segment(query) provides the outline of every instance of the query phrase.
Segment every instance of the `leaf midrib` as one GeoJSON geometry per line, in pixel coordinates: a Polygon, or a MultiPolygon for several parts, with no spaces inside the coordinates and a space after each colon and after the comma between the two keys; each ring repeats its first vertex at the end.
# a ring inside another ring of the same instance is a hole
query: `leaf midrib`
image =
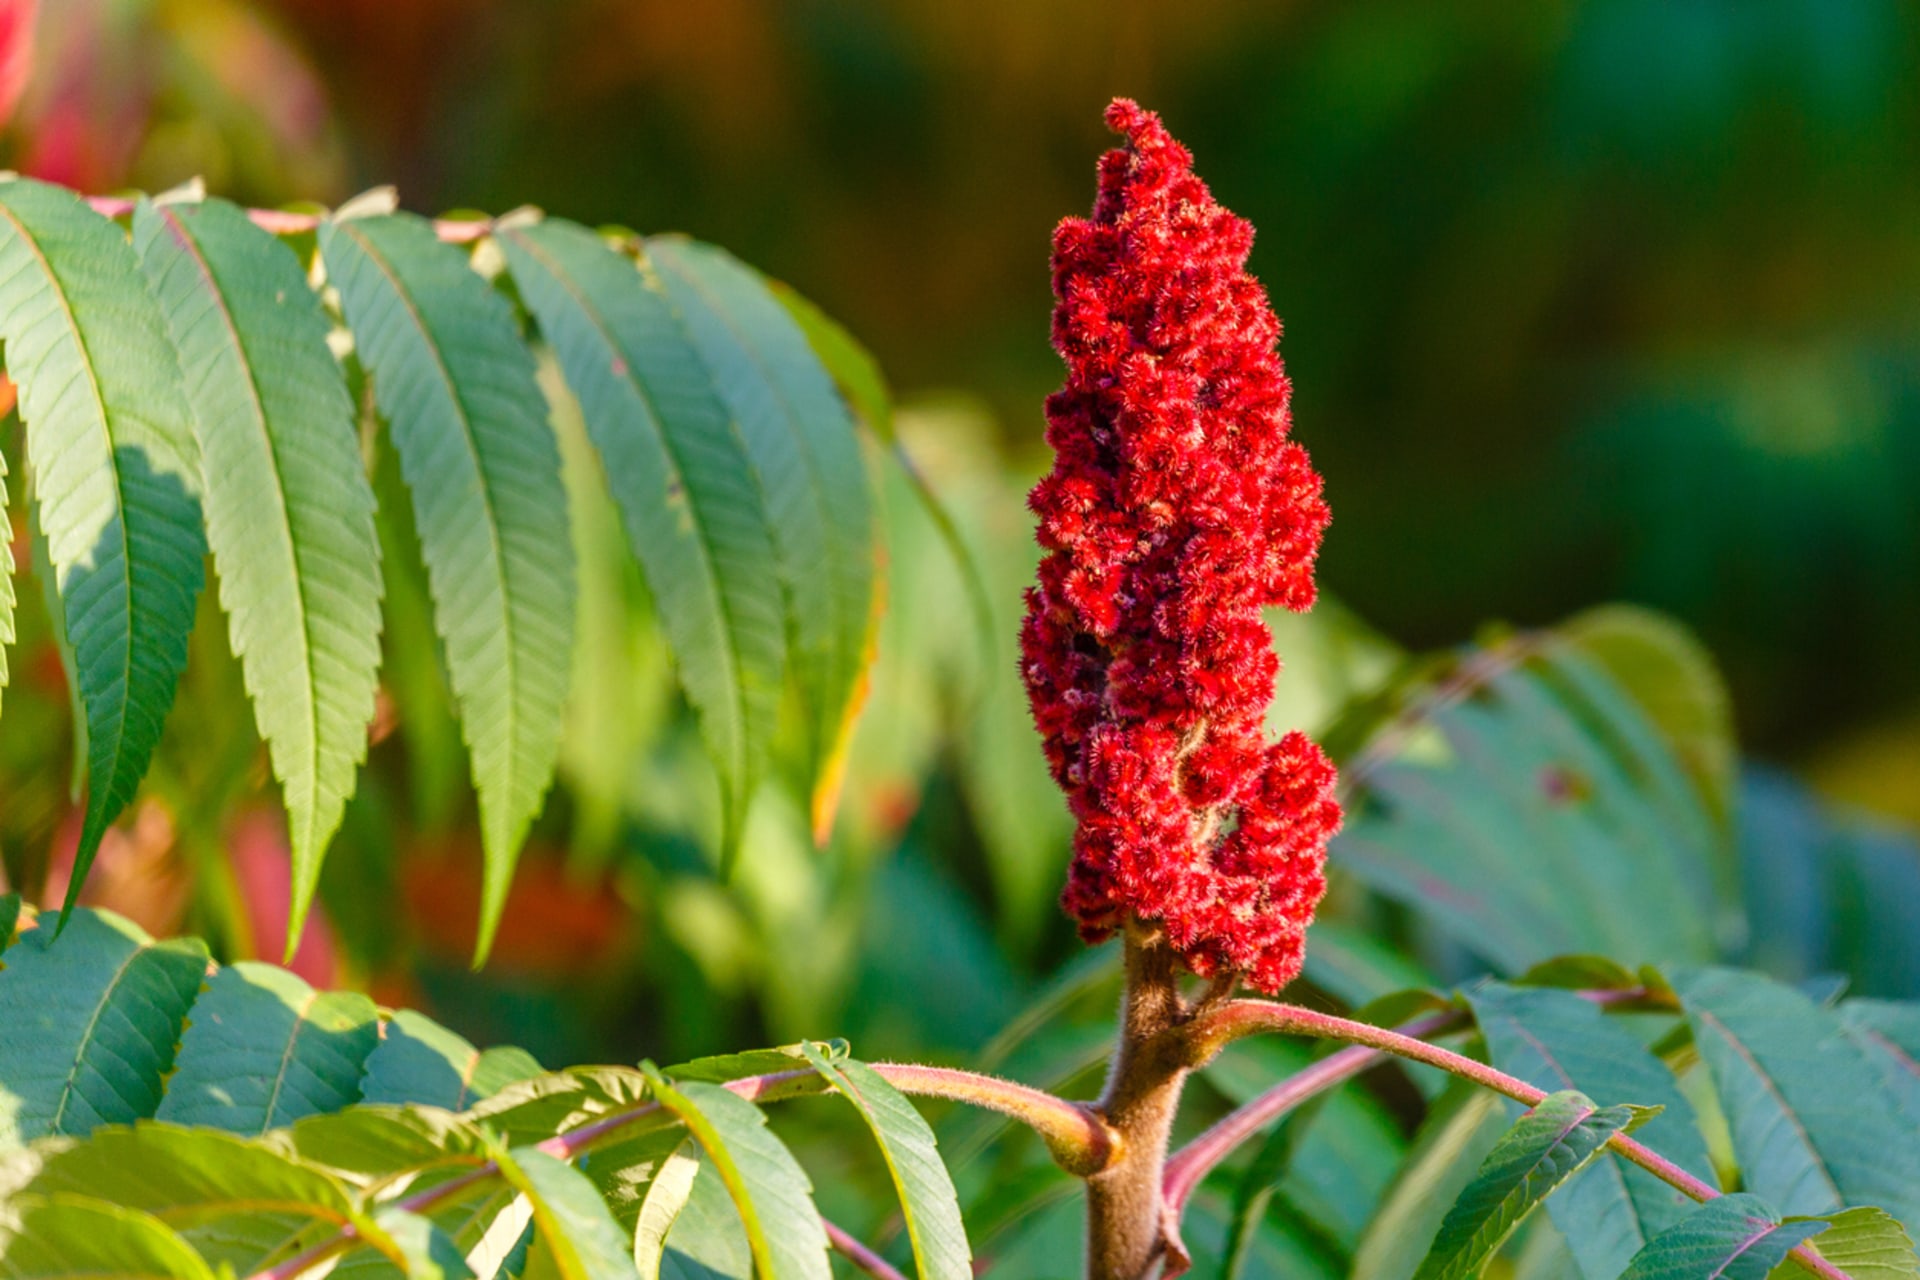
{"type": "MultiPolygon", "coordinates": [[[[105,401],[91,348],[73,310],[65,289],[38,242],[9,204],[0,200],[0,217],[5,217],[38,264],[59,305],[78,350],[97,411],[98,427],[105,438],[108,468],[112,476],[116,503],[114,521],[118,527],[123,570],[121,575],[127,623],[119,685],[126,700],[132,697],[133,613],[132,581],[134,560],[126,517],[126,499],[105,401]]],[[[105,779],[96,781],[104,782],[99,796],[89,795],[87,828],[93,825],[95,813],[102,813],[120,769],[128,717],[121,714],[112,725],[111,752],[112,765],[105,779]]],[[[63,597],[61,626],[71,644],[63,597]]],[[[76,879],[67,904],[70,909],[80,882],[76,879]]]]}
{"type": "MultiPolygon", "coordinates": [[[[686,478],[687,472],[679,450],[667,432],[657,402],[634,370],[634,363],[599,311],[578,288],[570,274],[521,232],[509,231],[504,234],[541,264],[574,301],[610,351],[620,356],[623,379],[634,389],[656,426],[655,434],[672,468],[672,480],[687,497],[686,509],[696,532],[695,543],[701,568],[717,606],[727,625],[722,628],[722,638],[734,684],[734,711],[741,726],[746,726],[746,668],[734,639],[738,621],[710,552],[707,539],[707,527],[686,478]]],[[[735,751],[740,757],[734,767],[744,776],[748,756],[744,730],[735,751]]],[[[715,395],[715,404],[725,412],[726,406],[715,395]]]]}
{"type": "MultiPolygon", "coordinates": [[[[500,584],[501,624],[506,641],[502,660],[509,691],[507,704],[508,732],[506,803],[512,806],[517,789],[513,784],[518,774],[520,699],[518,645],[507,560],[499,532],[498,515],[489,477],[482,460],[469,412],[443,356],[440,343],[394,269],[349,219],[332,224],[344,235],[350,238],[386,280],[427,347],[461,427],[461,437],[473,461],[486,518],[485,525],[500,584]]],[[[462,717],[463,734],[469,728],[462,717]]]]}
{"type": "MultiPolygon", "coordinates": [[[[841,613],[844,565],[844,551],[834,531],[836,526],[824,496],[825,487],[818,463],[796,416],[779,390],[779,383],[753,343],[749,342],[726,307],[694,272],[678,269],[671,263],[656,263],[656,268],[672,273],[696,293],[735,341],[737,347],[758,372],[763,382],[774,392],[772,400],[798,443],[798,449],[809,478],[809,504],[815,509],[833,559],[836,632],[833,668],[836,686],[848,664],[839,644],[842,639],[837,633],[841,613]]],[[[789,587],[797,595],[801,585],[796,579],[789,587]]]]}
{"type": "Polygon", "coordinates": [[[244,384],[275,480],[271,493],[286,536],[287,557],[299,604],[299,630],[302,651],[301,666],[309,696],[303,708],[313,760],[305,789],[308,793],[306,843],[310,847],[315,816],[321,757],[317,670],[312,658],[313,648],[312,613],[305,576],[301,574],[291,517],[286,500],[286,480],[269,426],[254,364],[234,322],[225,297],[196,239],[187,231],[176,210],[156,205],[157,212],[194,265],[209,292],[245,375],[244,384]]]}
{"type": "Polygon", "coordinates": [[[1833,1195],[1836,1204],[1844,1206],[1846,1201],[1822,1154],[1813,1142],[1794,1108],[1788,1104],[1772,1076],[1738,1037],[1712,1012],[1696,1004],[1692,1012],[1721,1038],[1747,1065],[1768,1095],[1775,1101],[1782,1116],[1798,1137],[1812,1164],[1833,1195]]]}
{"type": "Polygon", "coordinates": [[[69,1102],[76,1092],[78,1076],[87,1059],[87,1049],[93,1039],[96,1028],[115,991],[135,961],[150,948],[137,945],[119,965],[103,990],[76,1047],[73,1064],[69,1071],[48,1130],[56,1134],[61,1132],[60,1126],[69,1102]]]}
{"type": "MultiPolygon", "coordinates": [[[[1540,1055],[1541,1059],[1564,1083],[1569,1090],[1578,1087],[1570,1074],[1548,1047],[1515,1017],[1502,1013],[1503,1020],[1540,1055]]],[[[1609,1159],[1603,1150],[1597,1163],[1608,1171],[1609,1179],[1617,1185],[1643,1243],[1648,1237],[1641,1211],[1627,1184],[1625,1169],[1618,1160],[1609,1159]]]]}

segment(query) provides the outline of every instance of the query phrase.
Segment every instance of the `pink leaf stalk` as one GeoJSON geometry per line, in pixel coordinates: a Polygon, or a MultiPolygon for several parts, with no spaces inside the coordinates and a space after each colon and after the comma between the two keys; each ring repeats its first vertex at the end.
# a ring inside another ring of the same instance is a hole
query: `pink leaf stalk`
{"type": "Polygon", "coordinates": [[[1262,607],[1309,608],[1314,598],[1313,562],[1330,515],[1305,450],[1290,440],[1289,384],[1275,346],[1281,330],[1262,287],[1245,269],[1253,228],[1215,202],[1157,116],[1121,99],[1105,115],[1128,144],[1104,155],[1092,217],[1065,219],[1054,234],[1054,345],[1068,367],[1065,385],[1046,402],[1055,465],[1029,495],[1045,555],[1022,630],[1023,674],[1051,768],[1078,821],[1064,907],[1093,942],[1135,923],[1162,934],[1183,964],[1197,975],[1237,974],[1260,990],[1277,991],[1299,973],[1306,928],[1324,891],[1324,848],[1340,822],[1333,764],[1303,733],[1268,742],[1263,725],[1278,669],[1262,607]]]}

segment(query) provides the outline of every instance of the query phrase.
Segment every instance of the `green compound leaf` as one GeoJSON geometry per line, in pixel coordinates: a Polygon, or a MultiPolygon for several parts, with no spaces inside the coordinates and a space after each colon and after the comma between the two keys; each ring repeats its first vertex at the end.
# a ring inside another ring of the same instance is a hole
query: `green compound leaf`
{"type": "Polygon", "coordinates": [[[1697,649],[1671,628],[1637,631],[1630,662],[1606,644],[1623,629],[1616,610],[1427,662],[1337,726],[1328,739],[1349,793],[1348,822],[1331,847],[1332,864],[1424,916],[1503,973],[1518,973],[1551,956],[1592,952],[1634,965],[1712,958],[1732,865],[1721,791],[1705,759],[1714,727],[1726,739],[1727,725],[1667,718],[1672,705],[1714,704],[1709,692],[1681,693],[1712,677],[1697,649]]]}
{"type": "Polygon", "coordinates": [[[646,1068],[655,1099],[684,1122],[724,1182],[744,1226],[756,1267],[762,1280],[829,1280],[826,1233],[813,1203],[811,1181],[784,1145],[766,1127],[765,1115],[751,1103],[721,1086],[692,1081],[675,1088],[655,1069],[646,1068]]]}
{"type": "Polygon", "coordinates": [[[1803,1220],[1784,1224],[1765,1202],[1753,1194],[1740,1193],[1719,1197],[1697,1207],[1684,1220],[1654,1238],[1639,1253],[1619,1280],[1763,1280],[1786,1256],[1789,1250],[1821,1230],[1823,1222],[1803,1220]]]}
{"type": "Polygon", "coordinates": [[[1860,1205],[1878,1205],[1904,1221],[1920,1221],[1920,1121],[1904,1112],[1836,1015],[1795,990],[1750,973],[1718,968],[1681,969],[1671,974],[1729,1126],[1746,1188],[1794,1214],[1820,1214],[1860,1205]]]}
{"type": "Polygon", "coordinates": [[[148,1122],[132,1128],[108,1128],[80,1144],[51,1156],[27,1188],[30,1193],[89,1195],[150,1214],[179,1233],[214,1269],[227,1266],[244,1276],[293,1254],[301,1247],[356,1220],[356,1207],[346,1188],[325,1172],[260,1144],[214,1130],[181,1128],[148,1122]]]}
{"type": "Polygon", "coordinates": [[[479,795],[485,871],[476,963],[484,960],[495,934],[521,841],[553,777],[570,670],[575,587],[573,553],[558,451],[532,361],[505,300],[474,272],[462,251],[439,241],[425,219],[397,214],[323,223],[319,233],[322,255],[396,446],[412,500],[453,689],[479,795]]]}
{"type": "Polygon", "coordinates": [[[204,572],[205,541],[199,497],[202,473],[177,359],[158,308],[142,283],[136,258],[121,230],[65,190],[25,178],[0,183],[0,333],[10,377],[18,384],[37,503],[60,604],[57,620],[74,656],[74,674],[87,732],[87,806],[62,919],[69,915],[106,829],[131,800],[151,758],[181,673],[204,572]]]}
{"type": "Polygon", "coordinates": [[[1477,1274],[1531,1210],[1595,1156],[1611,1135],[1626,1131],[1643,1112],[1630,1106],[1598,1107],[1581,1093],[1569,1090],[1550,1094],[1523,1116],[1494,1147],[1447,1215],[1415,1280],[1456,1280],[1477,1274]]]}
{"type": "Polygon", "coordinates": [[[590,1180],[567,1163],[531,1147],[495,1154],[504,1180],[526,1198],[532,1209],[534,1239],[527,1275],[554,1275],[569,1280],[631,1280],[634,1270],[629,1243],[590,1180]]]}
{"type": "Polygon", "coordinates": [[[0,1249],[0,1276],[10,1280],[51,1280],[82,1276],[110,1276],[133,1280],[214,1280],[214,1274],[185,1240],[152,1215],[82,1196],[60,1195],[36,1199],[23,1198],[17,1229],[0,1249]]]}
{"type": "Polygon", "coordinates": [[[465,1110],[509,1085],[541,1075],[541,1065],[523,1050],[508,1045],[480,1051],[462,1037],[416,1011],[397,1010],[368,1059],[361,1086],[362,1100],[371,1103],[420,1103],[455,1111],[465,1110]]]}
{"type": "Polygon", "coordinates": [[[972,1260],[955,1188],[939,1153],[932,1129],[909,1100],[868,1065],[851,1059],[830,1060],[811,1044],[803,1045],[809,1063],[843,1096],[853,1104],[878,1140],[901,1205],[921,1280],[971,1280],[972,1260]]]}
{"type": "Polygon", "coordinates": [[[640,563],[721,782],[725,850],[736,845],[746,805],[774,731],[785,658],[782,594],[765,505],[755,485],[743,441],[666,298],[647,286],[633,260],[577,224],[551,220],[501,231],[498,240],[515,282],[559,361],[600,456],[632,549],[640,563]]]}
{"type": "MultiPolygon", "coordinates": [[[[1636,1133],[1640,1141],[1712,1185],[1717,1181],[1692,1108],[1668,1071],[1628,1030],[1572,991],[1547,988],[1519,988],[1490,983],[1466,992],[1495,1067],[1543,1089],[1576,1089],[1596,1099],[1625,1100],[1664,1109],[1636,1133]]],[[[1588,1280],[1610,1280],[1623,1270],[1646,1241],[1682,1219],[1694,1203],[1667,1184],[1610,1152],[1602,1152],[1593,1165],[1548,1201],[1548,1210],[1588,1280]]]]}
{"type": "Polygon", "coordinates": [[[127,1123],[150,1115],[160,1102],[184,1021],[202,983],[208,963],[204,945],[193,938],[156,943],[138,927],[118,917],[79,910],[72,917],[66,935],[56,943],[50,921],[23,933],[6,954],[0,973],[0,1143],[0,1152],[49,1134],[84,1135],[99,1125],[127,1123]]]}
{"type": "Polygon", "coordinates": [[[323,858],[365,756],[379,661],[381,581],[372,489],[359,453],[354,410],[342,371],[327,345],[329,323],[294,252],[226,201],[161,205],[142,200],[134,214],[134,242],[150,287],[164,313],[184,370],[186,391],[205,465],[207,529],[230,636],[289,814],[293,868],[292,905],[286,943],[289,954],[299,939],[323,858]]]}
{"type": "Polygon", "coordinates": [[[771,515],[774,547],[786,588],[793,662],[808,720],[815,838],[831,828],[832,811],[869,655],[877,566],[876,529],[866,466],[849,412],[802,330],[756,272],[714,246],[673,238],[654,238],[647,242],[645,265],[670,299],[736,422],[771,515]]]}
{"type": "Polygon", "coordinates": [[[355,992],[318,992],[286,969],[243,961],[215,972],[194,1006],[165,1098],[155,1113],[156,1120],[255,1134],[286,1126],[306,1116],[339,1110],[361,1100],[360,1081],[368,1059],[379,1040],[378,1013],[370,998],[355,992]]]}

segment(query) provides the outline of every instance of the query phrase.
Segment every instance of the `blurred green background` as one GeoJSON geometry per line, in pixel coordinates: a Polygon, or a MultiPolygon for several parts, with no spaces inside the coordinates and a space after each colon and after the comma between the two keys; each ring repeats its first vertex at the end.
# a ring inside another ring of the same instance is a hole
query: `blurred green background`
{"type": "MultiPolygon", "coordinates": [[[[1335,517],[1321,564],[1331,598],[1412,649],[1459,643],[1489,619],[1543,625],[1602,599],[1652,604],[1695,627],[1728,675],[1744,746],[1845,801],[1920,820],[1920,8],[1894,0],[1369,0],[1332,3],[973,0],[969,4],[798,0],[42,0],[28,65],[0,67],[7,165],[93,192],[164,188],[194,176],[241,202],[333,201],[389,181],[420,212],[537,204],[579,220],[694,232],[795,284],[869,343],[902,396],[908,448],[960,517],[998,609],[994,654],[980,654],[959,580],[894,468],[885,468],[892,606],[839,835],[816,853],[796,804],[776,787],[761,800],[741,884],[719,886],[704,860],[707,780],[605,503],[577,473],[588,602],[563,784],[535,834],[493,968],[478,980],[463,969],[477,892],[462,760],[431,662],[412,551],[388,548],[390,649],[385,727],[328,870],[329,919],[306,953],[310,976],[433,1007],[482,1040],[521,1039],[549,1062],[649,1052],[666,1058],[764,1039],[846,1031],[868,1052],[973,1050],[1076,945],[1051,903],[1065,860],[1066,821],[1024,722],[1009,644],[1032,554],[1020,493],[1044,462],[1039,403],[1061,376],[1047,344],[1049,230],[1090,203],[1104,102],[1125,93],[1162,112],[1220,199],[1260,229],[1252,263],[1284,319],[1298,433],[1325,474],[1335,517]]],[[[156,928],[209,931],[229,954],[278,953],[274,907],[285,886],[269,776],[211,615],[145,809],[124,827],[90,892],[156,928]]],[[[59,875],[66,709],[57,665],[29,619],[0,741],[0,847],[16,880],[59,875]]],[[[1324,724],[1329,694],[1308,662],[1282,704],[1295,723],[1324,724]]]]}

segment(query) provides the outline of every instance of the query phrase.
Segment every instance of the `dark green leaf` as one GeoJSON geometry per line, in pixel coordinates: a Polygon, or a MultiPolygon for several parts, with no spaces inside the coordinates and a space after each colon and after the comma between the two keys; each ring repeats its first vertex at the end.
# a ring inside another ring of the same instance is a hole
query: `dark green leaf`
{"type": "Polygon", "coordinates": [[[785,658],[782,597],[765,507],[753,480],[744,443],[666,298],[646,284],[632,260],[576,224],[553,220],[503,230],[498,238],[514,279],[557,357],[579,404],[676,658],[680,677],[721,777],[726,847],[732,847],[776,720],[785,658]]]}
{"type": "Polygon", "coordinates": [[[18,385],[38,512],[61,603],[56,620],[72,651],[78,695],[86,716],[88,800],[66,902],[70,912],[107,827],[132,799],[149,762],[185,662],[206,549],[200,502],[202,469],[175,355],[161,314],[141,281],[137,259],[121,230],[70,192],[25,178],[0,183],[0,327],[9,375],[18,385]]]}
{"type": "Polygon", "coordinates": [[[361,1086],[363,1101],[390,1103],[417,1102],[460,1112],[493,1095],[508,1085],[540,1074],[541,1066],[522,1050],[508,1046],[479,1051],[462,1037],[418,1013],[402,1009],[387,1024],[379,1044],[369,1056],[361,1086]]]}
{"type": "Polygon", "coordinates": [[[318,993],[296,975],[271,965],[243,961],[215,972],[195,1005],[164,1100],[154,1114],[157,1119],[185,1125],[205,1125],[242,1133],[261,1133],[316,1113],[336,1111],[360,1100],[362,1070],[380,1038],[376,1010],[370,998],[351,992],[318,993]]]}
{"type": "Polygon", "coordinates": [[[1477,1274],[1531,1210],[1595,1156],[1610,1137],[1629,1128],[1640,1112],[1629,1106],[1598,1107],[1581,1093],[1569,1090],[1550,1094],[1522,1117],[1488,1154],[1476,1175],[1447,1214],[1425,1262],[1416,1274],[1418,1280],[1456,1280],[1477,1274]]]}
{"type": "MultiPolygon", "coordinates": [[[[1514,973],[1556,954],[1596,952],[1636,963],[1714,955],[1729,843],[1708,783],[1690,772],[1640,696],[1588,650],[1578,619],[1565,631],[1530,634],[1419,669],[1387,696],[1359,710],[1330,736],[1352,796],[1349,821],[1332,848],[1333,863],[1431,919],[1499,969],[1514,973]]],[[[1676,681],[1702,661],[1689,645],[1668,654],[1667,670],[1676,681]]]]}
{"type": "Polygon", "coordinates": [[[120,917],[85,910],[74,912],[65,936],[56,943],[50,921],[19,936],[0,969],[0,1125],[0,1150],[49,1134],[85,1135],[102,1124],[125,1123],[151,1115],[159,1104],[184,1021],[200,987],[208,964],[203,944],[191,938],[156,943],[136,926],[120,917]]]}
{"type": "Polygon", "coordinates": [[[755,271],[710,245],[657,237],[647,243],[646,262],[676,309],[737,425],[767,503],[774,548],[786,588],[792,659],[807,711],[816,837],[823,839],[869,653],[877,559],[874,517],[866,469],[851,418],[803,333],[755,271]]]}
{"type": "MultiPolygon", "coordinates": [[[[1717,1180],[1690,1103],[1679,1090],[1670,1072],[1631,1034],[1588,1001],[1566,990],[1485,985],[1467,992],[1494,1066],[1545,1090],[1576,1089],[1606,1103],[1626,1101],[1665,1108],[1637,1133],[1639,1140],[1710,1184],[1717,1180]]],[[[1659,1179],[1610,1153],[1606,1153],[1547,1204],[1588,1280],[1609,1280],[1620,1273],[1644,1244],[1690,1211],[1691,1201],[1659,1179]]]]}
{"type": "Polygon", "coordinates": [[[1792,989],[1753,974],[1725,969],[1679,969],[1669,976],[1684,1005],[1700,1053],[1710,1069],[1747,1189],[1795,1214],[1819,1214],[1851,1206],[1878,1205],[1906,1221],[1920,1219],[1920,1126],[1905,1115],[1836,1015],[1792,989]]]}
{"type": "Polygon", "coordinates": [[[1817,1232],[1824,1223],[1803,1221],[1784,1225],[1760,1197],[1743,1193],[1719,1197],[1693,1210],[1684,1220],[1657,1236],[1641,1250],[1620,1280],[1763,1280],[1789,1250],[1817,1232]]]}

